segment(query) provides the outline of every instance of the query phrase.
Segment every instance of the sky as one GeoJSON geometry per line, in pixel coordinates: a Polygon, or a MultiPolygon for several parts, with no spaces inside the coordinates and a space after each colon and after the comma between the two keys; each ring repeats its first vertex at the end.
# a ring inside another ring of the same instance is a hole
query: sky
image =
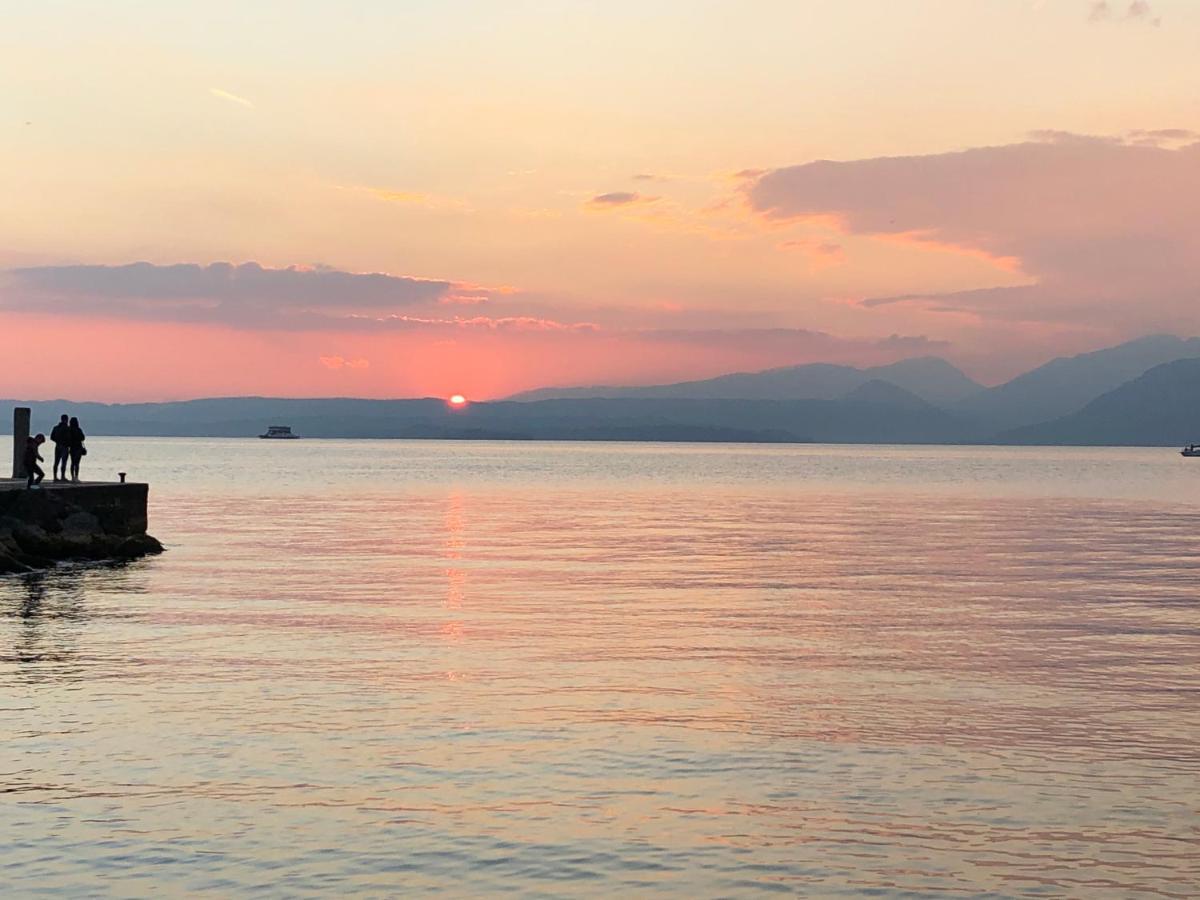
{"type": "Polygon", "coordinates": [[[709,0],[359,0],[355,2],[114,0],[105,3],[46,1],[7,9],[0,37],[0,237],[0,396],[120,401],[239,395],[494,398],[537,386],[656,383],[817,361],[862,365],[938,355],[993,384],[1049,359],[1152,333],[1200,334],[1200,4],[1192,0],[748,0],[738,3],[709,0]]]}

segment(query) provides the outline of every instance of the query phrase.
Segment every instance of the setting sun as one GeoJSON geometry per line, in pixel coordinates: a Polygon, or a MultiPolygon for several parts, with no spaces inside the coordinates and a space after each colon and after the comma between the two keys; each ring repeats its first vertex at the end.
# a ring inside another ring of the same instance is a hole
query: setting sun
{"type": "Polygon", "coordinates": [[[456,394],[449,397],[448,402],[449,405],[456,408],[465,406],[467,402],[466,398],[460,394],[456,394]]]}

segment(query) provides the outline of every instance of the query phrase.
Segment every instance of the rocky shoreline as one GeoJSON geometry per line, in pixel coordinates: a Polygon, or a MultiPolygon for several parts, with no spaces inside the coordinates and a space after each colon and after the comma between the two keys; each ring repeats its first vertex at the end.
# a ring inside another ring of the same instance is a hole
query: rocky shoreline
{"type": "Polygon", "coordinates": [[[163,552],[162,543],[146,533],[146,508],[147,486],[142,484],[46,485],[43,489],[31,491],[10,484],[9,489],[0,489],[0,574],[31,572],[68,561],[129,560],[163,552]]]}

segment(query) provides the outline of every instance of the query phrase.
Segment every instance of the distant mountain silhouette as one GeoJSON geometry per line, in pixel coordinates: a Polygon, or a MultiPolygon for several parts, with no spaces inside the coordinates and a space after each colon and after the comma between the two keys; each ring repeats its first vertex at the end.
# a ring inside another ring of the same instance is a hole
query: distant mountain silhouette
{"type": "Polygon", "coordinates": [[[518,394],[509,399],[524,402],[553,399],[612,398],[745,399],[791,400],[810,399],[831,400],[841,398],[873,379],[888,382],[936,405],[946,405],[960,401],[983,390],[981,386],[945,360],[933,356],[901,361],[890,365],[863,369],[846,366],[821,363],[771,369],[760,372],[731,374],[708,379],[653,386],[607,386],[539,389],[518,394]]]}
{"type": "Polygon", "coordinates": [[[864,388],[860,398],[839,400],[709,400],[634,398],[475,403],[456,411],[437,399],[403,400],[228,398],[157,404],[114,404],[0,401],[5,405],[31,405],[34,428],[47,428],[64,410],[79,417],[90,435],[125,435],[250,437],[261,433],[268,424],[288,424],[301,437],[682,441],[952,443],[977,439],[982,435],[968,423],[893,386],[864,388]]]}
{"type": "Polygon", "coordinates": [[[890,403],[849,400],[703,400],[660,398],[593,398],[487,404],[489,413],[507,421],[522,421],[538,436],[566,436],[583,428],[612,428],[616,426],[635,431],[657,423],[669,423],[677,427],[717,426],[750,431],[766,431],[778,439],[806,442],[956,443],[980,437],[970,424],[949,413],[927,404],[923,409],[898,409],[890,403]]]}
{"type": "Polygon", "coordinates": [[[1001,385],[967,398],[954,406],[954,410],[971,416],[983,424],[996,430],[1009,429],[1048,421],[1073,413],[1096,398],[1159,365],[1183,358],[1200,357],[1200,338],[1185,340],[1171,335],[1157,335],[1138,339],[1113,347],[1072,357],[1059,358],[1001,385]]]}
{"type": "Polygon", "coordinates": [[[1187,358],[1157,366],[1133,380],[1099,397],[1078,411],[1053,421],[1014,430],[1001,435],[1000,440],[1005,443],[1151,446],[1169,446],[1200,442],[1200,358],[1187,358]]]}
{"type": "Polygon", "coordinates": [[[861,385],[850,392],[842,399],[851,402],[885,405],[898,410],[922,411],[934,408],[932,404],[913,393],[887,381],[874,379],[861,385]]]}

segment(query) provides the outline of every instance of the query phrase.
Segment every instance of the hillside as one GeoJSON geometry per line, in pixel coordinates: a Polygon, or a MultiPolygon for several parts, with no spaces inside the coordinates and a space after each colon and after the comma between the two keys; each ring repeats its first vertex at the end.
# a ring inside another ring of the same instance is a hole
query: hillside
{"type": "Polygon", "coordinates": [[[1001,435],[999,441],[1007,443],[1154,446],[1175,446],[1200,441],[1200,358],[1189,358],[1157,366],[1139,377],[1096,399],[1077,412],[1046,423],[1013,430],[1001,435]]]}
{"type": "Polygon", "coordinates": [[[1099,351],[1055,359],[1006,383],[964,399],[953,407],[955,411],[970,416],[991,429],[1004,430],[1045,422],[1076,412],[1095,399],[1157,366],[1180,359],[1200,356],[1200,338],[1185,340],[1171,335],[1157,335],[1142,338],[1099,351]]]}
{"type": "Polygon", "coordinates": [[[915,394],[886,381],[874,379],[859,386],[843,397],[845,401],[886,405],[897,410],[926,411],[934,406],[915,394]]]}
{"type": "Polygon", "coordinates": [[[837,399],[872,381],[888,382],[936,405],[945,405],[961,401],[984,389],[944,359],[924,357],[906,360],[890,365],[863,369],[847,366],[822,363],[771,369],[759,372],[731,374],[708,379],[650,386],[607,386],[540,389],[519,394],[509,399],[523,402],[553,399],[611,398],[674,399],[767,399],[772,400],[837,399]]]}

